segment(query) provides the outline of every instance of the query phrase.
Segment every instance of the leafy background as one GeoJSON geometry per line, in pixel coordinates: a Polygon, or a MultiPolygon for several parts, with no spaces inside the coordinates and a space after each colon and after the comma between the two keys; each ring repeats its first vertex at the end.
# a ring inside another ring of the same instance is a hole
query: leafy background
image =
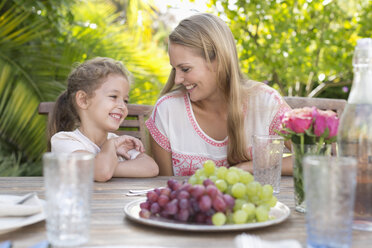
{"type": "MultiPolygon", "coordinates": [[[[130,94],[130,103],[147,104],[154,104],[170,70],[167,54],[167,36],[171,29],[164,15],[151,0],[58,0],[0,0],[0,176],[26,176],[41,175],[41,157],[46,149],[46,117],[38,115],[37,108],[40,101],[53,101],[66,88],[66,78],[74,63],[98,56],[110,57],[122,61],[133,74],[135,81],[130,94]]],[[[265,82],[280,91],[282,95],[339,98],[347,98],[352,81],[352,71],[351,60],[357,39],[364,37],[372,37],[372,1],[368,0],[232,0],[211,0],[207,3],[210,12],[217,14],[228,23],[236,39],[243,70],[250,78],[265,82]]]]}

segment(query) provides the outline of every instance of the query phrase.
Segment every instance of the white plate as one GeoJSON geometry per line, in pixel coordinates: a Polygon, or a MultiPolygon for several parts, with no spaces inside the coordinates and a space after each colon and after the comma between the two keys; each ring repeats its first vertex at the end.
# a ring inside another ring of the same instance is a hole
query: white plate
{"type": "Polygon", "coordinates": [[[139,216],[140,208],[140,203],[144,202],[146,198],[141,199],[135,200],[127,204],[124,208],[124,212],[129,219],[142,224],[159,227],[173,229],[191,231],[218,231],[237,230],[241,230],[254,229],[274,225],[282,222],[287,219],[290,214],[290,209],[284,204],[278,201],[274,208],[271,208],[269,215],[275,219],[264,222],[241,224],[229,224],[221,226],[208,225],[198,224],[189,224],[166,219],[158,217],[146,219],[139,216]]]}
{"type": "MultiPolygon", "coordinates": [[[[6,233],[14,230],[21,227],[36,223],[41,221],[45,219],[45,212],[44,208],[45,204],[45,200],[39,199],[43,206],[43,210],[39,213],[30,216],[10,217],[0,217],[0,234],[6,233]]],[[[6,196],[8,197],[21,198],[21,196],[6,196]]]]}

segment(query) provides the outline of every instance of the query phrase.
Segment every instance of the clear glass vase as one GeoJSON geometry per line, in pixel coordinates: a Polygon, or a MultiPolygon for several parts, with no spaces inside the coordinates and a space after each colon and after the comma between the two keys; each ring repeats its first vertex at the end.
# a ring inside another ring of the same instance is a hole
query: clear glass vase
{"type": "Polygon", "coordinates": [[[297,144],[292,142],[293,164],[294,193],[295,210],[299,212],[306,213],[305,196],[303,177],[303,158],[307,155],[320,155],[331,156],[331,144],[297,144]]]}

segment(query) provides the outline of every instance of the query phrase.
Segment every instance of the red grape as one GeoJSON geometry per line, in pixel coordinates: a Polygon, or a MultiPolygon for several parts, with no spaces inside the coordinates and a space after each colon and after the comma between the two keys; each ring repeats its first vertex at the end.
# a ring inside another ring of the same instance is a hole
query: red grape
{"type": "Polygon", "coordinates": [[[139,216],[143,218],[147,218],[146,219],[150,218],[151,214],[151,212],[150,211],[146,209],[143,209],[139,212],[139,216]]]}
{"type": "Polygon", "coordinates": [[[226,210],[227,205],[223,197],[216,196],[218,197],[215,197],[212,201],[212,205],[214,209],[218,212],[225,212],[226,210]]]}
{"type": "Polygon", "coordinates": [[[169,201],[169,197],[166,195],[161,194],[158,198],[158,204],[162,207],[164,207],[169,201]]]}
{"type": "Polygon", "coordinates": [[[205,212],[209,210],[211,208],[212,204],[211,198],[207,195],[203,195],[200,199],[198,203],[199,203],[199,207],[201,211],[205,212]]]}
{"type": "Polygon", "coordinates": [[[205,187],[201,185],[195,185],[191,188],[190,192],[192,196],[193,197],[197,199],[204,194],[205,190],[205,187]]]}
{"type": "Polygon", "coordinates": [[[161,209],[158,203],[156,202],[155,202],[151,204],[150,210],[152,214],[156,214],[160,212],[161,209]]]}
{"type": "Polygon", "coordinates": [[[158,194],[154,191],[151,191],[147,192],[147,198],[151,203],[156,202],[158,198],[158,194]]]}

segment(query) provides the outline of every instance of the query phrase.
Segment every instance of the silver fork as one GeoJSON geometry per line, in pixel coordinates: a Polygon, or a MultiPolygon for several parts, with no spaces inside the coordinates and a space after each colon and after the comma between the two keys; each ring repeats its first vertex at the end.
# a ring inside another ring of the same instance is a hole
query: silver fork
{"type": "MultiPolygon", "coordinates": [[[[129,192],[124,195],[128,196],[139,196],[144,195],[148,192],[153,190],[156,188],[149,188],[151,189],[135,190],[129,190],[129,192]]],[[[160,187],[157,189],[161,189],[166,187],[160,187]]]]}
{"type": "Polygon", "coordinates": [[[17,205],[21,204],[25,203],[25,202],[35,196],[37,194],[34,192],[30,193],[29,193],[25,195],[20,199],[15,202],[15,204],[19,204],[17,205]]]}
{"type": "MultiPolygon", "coordinates": [[[[149,189],[135,190],[129,190],[129,193],[145,193],[153,190],[156,188],[151,188],[149,189]]],[[[157,189],[161,189],[165,187],[160,187],[157,189]]]]}

